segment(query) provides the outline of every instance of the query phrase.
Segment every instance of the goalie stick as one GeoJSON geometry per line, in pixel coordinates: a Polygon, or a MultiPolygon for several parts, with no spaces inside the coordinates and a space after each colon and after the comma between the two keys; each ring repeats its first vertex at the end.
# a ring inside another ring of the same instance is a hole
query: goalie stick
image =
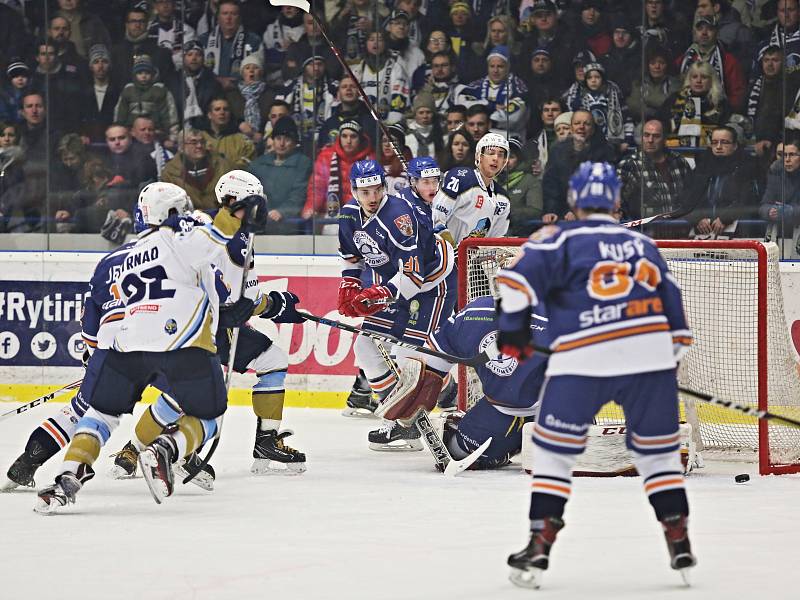
{"type": "Polygon", "coordinates": [[[64,392],[79,388],[83,381],[83,379],[81,379],[61,388],[20,406],[10,411],[0,414],[0,421],[7,419],[27,411],[32,408],[39,406],[52,400],[57,396],[63,394],[64,392]]]}

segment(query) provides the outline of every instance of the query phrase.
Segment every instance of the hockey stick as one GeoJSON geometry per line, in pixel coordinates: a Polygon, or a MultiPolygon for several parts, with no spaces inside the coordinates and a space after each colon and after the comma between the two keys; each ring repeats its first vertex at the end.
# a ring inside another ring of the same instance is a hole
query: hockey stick
{"type": "MultiPolygon", "coordinates": [[[[195,469],[190,469],[188,465],[186,467],[188,474],[183,480],[183,484],[188,483],[205,468],[218,447],[224,418],[224,413],[220,417],[214,438],[205,456],[200,463],[195,469]]],[[[226,397],[230,389],[234,367],[235,357],[239,339],[240,327],[235,327],[232,334],[229,352],[229,357],[225,379],[226,397]]],[[[243,267],[240,297],[244,296],[248,276],[252,259],[255,235],[252,232],[248,234],[248,239],[243,267]]]]}
{"type": "Polygon", "coordinates": [[[22,405],[10,411],[0,414],[0,421],[15,416],[28,410],[53,400],[57,396],[67,391],[79,388],[83,381],[83,378],[59,389],[49,393],[28,403],[22,405]]]}
{"type": "Polygon", "coordinates": [[[406,172],[408,169],[408,164],[402,153],[397,143],[391,135],[387,127],[380,118],[369,98],[363,89],[359,81],[355,76],[350,67],[343,58],[340,52],[328,35],[322,23],[311,9],[310,1],[306,0],[270,0],[270,4],[277,7],[288,6],[295,7],[302,11],[311,15],[320,32],[332,51],[335,57],[346,73],[354,82],[361,97],[371,115],[379,126],[389,142],[395,154],[401,163],[406,172]]]}
{"type": "Polygon", "coordinates": [[[723,407],[753,417],[770,421],[793,428],[800,429],[800,420],[796,420],[788,417],[782,416],[729,400],[727,400],[683,387],[679,387],[679,391],[695,398],[705,403],[723,407]]]}

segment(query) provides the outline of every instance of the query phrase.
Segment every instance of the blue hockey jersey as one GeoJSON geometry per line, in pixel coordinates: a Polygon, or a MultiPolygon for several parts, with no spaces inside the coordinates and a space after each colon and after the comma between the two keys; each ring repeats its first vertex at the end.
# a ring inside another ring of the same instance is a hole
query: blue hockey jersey
{"type": "Polygon", "coordinates": [[[362,270],[371,269],[373,282],[388,287],[396,298],[408,300],[421,293],[438,294],[437,286],[452,272],[454,261],[453,249],[446,242],[434,235],[422,210],[399,197],[386,195],[375,214],[366,218],[356,200],[352,199],[341,208],[339,218],[339,233],[340,255],[343,260],[342,276],[356,277],[365,280],[371,280],[368,276],[362,278],[362,270]]]}
{"type": "Polygon", "coordinates": [[[430,225],[432,231],[432,206],[426,203],[421,197],[416,194],[410,186],[406,186],[399,191],[399,197],[403,198],[411,205],[418,208],[418,217],[420,217],[420,221],[422,221],[422,216],[427,217],[427,221],[430,225]]]}
{"type": "Polygon", "coordinates": [[[676,355],[691,345],[691,334],[686,321],[679,287],[653,241],[647,236],[619,225],[608,215],[595,214],[586,220],[544,227],[523,245],[521,254],[512,266],[498,272],[497,279],[503,310],[498,320],[502,330],[519,329],[526,310],[543,302],[549,318],[548,338],[553,354],[549,361],[547,375],[615,376],[669,369],[676,366],[676,355]]]}
{"type": "MultiPolygon", "coordinates": [[[[547,363],[547,357],[537,354],[530,359],[521,363],[516,359],[499,353],[496,342],[498,335],[494,299],[489,296],[481,296],[472,301],[462,310],[441,325],[432,337],[431,346],[435,349],[462,358],[471,358],[484,351],[495,358],[476,369],[485,397],[499,411],[507,415],[524,417],[534,415],[533,406],[537,402],[547,363]]],[[[547,329],[547,319],[534,314],[531,321],[532,336],[538,340],[547,329]]]]}

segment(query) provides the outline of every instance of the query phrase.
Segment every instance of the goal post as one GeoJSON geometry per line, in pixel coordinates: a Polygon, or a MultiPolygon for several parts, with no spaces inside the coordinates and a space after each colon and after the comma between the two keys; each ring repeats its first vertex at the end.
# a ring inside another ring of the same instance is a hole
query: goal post
{"type": "MultiPolygon", "coordinates": [[[[800,372],[784,314],[780,279],[778,246],[751,240],[712,241],[660,240],[656,243],[682,289],[687,318],[695,336],[694,344],[680,366],[679,377],[681,385],[793,418],[800,418],[800,372]]],[[[681,415],[695,426],[699,448],[720,458],[758,461],[761,474],[800,473],[800,431],[769,423],[681,397],[681,415]]],[[[495,295],[494,274],[517,255],[526,238],[467,238],[460,244],[458,252],[458,309],[480,295],[495,295]]],[[[463,411],[481,396],[480,383],[473,370],[459,367],[459,406],[463,411]]],[[[598,423],[624,423],[621,408],[610,402],[600,413],[598,423]]]]}

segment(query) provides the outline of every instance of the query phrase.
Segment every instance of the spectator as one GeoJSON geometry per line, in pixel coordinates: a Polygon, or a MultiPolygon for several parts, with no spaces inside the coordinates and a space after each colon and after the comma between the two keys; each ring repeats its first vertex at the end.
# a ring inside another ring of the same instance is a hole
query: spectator
{"type": "Polygon", "coordinates": [[[153,119],[148,116],[139,116],[133,122],[130,132],[133,139],[133,146],[139,146],[148,153],[153,160],[156,166],[157,174],[160,177],[165,165],[174,155],[171,151],[167,149],[161,144],[156,136],[156,127],[153,119]]]}
{"type": "Polygon", "coordinates": [[[645,13],[644,22],[639,27],[640,37],[645,48],[652,43],[657,44],[668,50],[670,57],[675,57],[682,49],[683,35],[666,24],[671,22],[674,26],[677,21],[666,13],[664,0],[645,0],[645,13]]]}
{"type": "Polygon", "coordinates": [[[198,41],[192,40],[184,43],[183,66],[182,72],[177,74],[170,82],[170,88],[175,101],[181,123],[196,123],[202,118],[204,113],[203,109],[208,106],[212,98],[223,96],[224,91],[211,70],[205,66],[204,61],[203,49],[198,41]]]}
{"type": "Polygon", "coordinates": [[[58,145],[57,152],[60,160],[51,165],[49,179],[48,214],[53,216],[53,220],[48,222],[48,228],[49,232],[68,233],[74,229],[72,221],[74,214],[73,197],[81,189],[81,176],[86,158],[85,150],[80,138],[77,134],[71,133],[63,136],[58,145]]]}
{"type": "Polygon", "coordinates": [[[20,136],[19,127],[15,123],[0,121],[0,233],[6,233],[13,227],[11,219],[14,213],[20,211],[23,205],[25,194],[25,176],[23,166],[24,152],[20,145],[20,136]]]}
{"type": "MultiPolygon", "coordinates": [[[[553,60],[547,47],[535,48],[530,58],[530,69],[526,76],[525,81],[529,94],[527,99],[530,107],[539,107],[547,100],[559,95],[563,89],[563,75],[553,72],[553,60]]],[[[537,131],[542,127],[537,110],[531,110],[529,122],[529,133],[537,131]]]]}
{"type": "Polygon", "coordinates": [[[450,23],[445,28],[445,32],[449,37],[452,50],[456,58],[456,68],[459,78],[463,81],[471,81],[482,75],[484,62],[479,59],[472,51],[471,45],[480,37],[477,27],[473,25],[471,4],[462,0],[457,0],[450,5],[449,14],[450,23]]]}
{"type": "Polygon", "coordinates": [[[265,125],[264,132],[264,137],[267,149],[270,150],[272,141],[271,132],[277,120],[284,116],[291,116],[291,108],[284,100],[273,100],[269,107],[268,120],[265,125]]]}
{"type": "Polygon", "coordinates": [[[387,52],[384,33],[379,30],[371,30],[367,37],[367,54],[363,61],[353,66],[353,73],[360,82],[366,94],[375,107],[379,117],[387,124],[397,123],[403,120],[405,112],[410,104],[409,93],[409,76],[404,67],[402,62],[395,54],[387,52]]]}
{"type": "Polygon", "coordinates": [[[290,81],[276,94],[276,98],[283,100],[291,107],[291,113],[299,128],[301,145],[305,153],[311,154],[314,141],[325,120],[330,114],[335,95],[332,82],[326,75],[324,58],[320,55],[311,55],[304,61],[302,74],[290,81]]]}
{"type": "Polygon", "coordinates": [[[637,74],[641,73],[642,49],[639,43],[638,33],[624,14],[615,14],[610,19],[610,29],[612,33],[612,48],[599,60],[606,70],[609,80],[614,81],[620,88],[625,99],[631,94],[633,81],[637,74]]]}
{"type": "Polygon", "coordinates": [[[29,86],[30,76],[30,70],[26,64],[19,58],[13,58],[10,62],[6,70],[8,84],[3,85],[0,89],[0,120],[9,123],[17,123],[21,122],[22,118],[20,113],[22,97],[29,86]]]}
{"type": "MultiPolygon", "coordinates": [[[[392,145],[386,135],[382,133],[381,138],[381,144],[378,150],[378,159],[384,168],[386,175],[386,186],[389,194],[398,195],[400,190],[409,185],[407,175],[392,145]]],[[[395,147],[399,148],[407,163],[414,157],[410,150],[405,144],[405,139],[407,132],[405,126],[401,123],[396,123],[388,127],[390,134],[395,143],[395,147]]]]}
{"type": "Polygon", "coordinates": [[[105,141],[105,130],[114,120],[114,113],[121,91],[121,87],[110,79],[111,70],[110,55],[108,48],[102,45],[94,45],[89,52],[89,68],[92,80],[83,110],[82,134],[92,143],[101,143],[105,141]]]}
{"type": "Polygon", "coordinates": [[[405,71],[409,77],[421,66],[425,63],[425,56],[421,49],[417,46],[413,45],[409,39],[410,23],[410,18],[408,14],[401,10],[393,10],[388,20],[385,28],[387,32],[386,41],[386,45],[390,52],[396,52],[403,65],[405,71]]]}
{"type": "Polygon", "coordinates": [[[452,54],[444,51],[435,53],[431,58],[430,73],[425,83],[417,91],[428,93],[434,98],[435,112],[441,117],[445,117],[449,108],[457,104],[457,95],[462,87],[454,68],[452,54]]]}
{"type": "Polygon", "coordinates": [[[201,36],[206,34],[212,30],[217,26],[217,19],[218,7],[220,0],[205,0],[200,16],[195,16],[196,22],[194,20],[190,22],[195,26],[197,36],[201,36]]]}
{"type": "Polygon", "coordinates": [[[554,145],[550,154],[543,177],[543,222],[547,224],[555,222],[559,219],[574,220],[575,218],[568,205],[566,196],[568,180],[583,161],[615,163],[615,153],[596,128],[592,115],[586,110],[580,109],[572,112],[571,129],[571,136],[565,140],[554,145]]]}
{"type": "Polygon", "coordinates": [[[237,88],[228,91],[225,96],[228,101],[233,117],[239,124],[239,131],[252,140],[256,145],[262,141],[262,133],[269,114],[269,107],[275,95],[272,90],[263,79],[264,71],[259,54],[251,54],[242,61],[241,70],[242,79],[238,83],[237,88]]]}
{"type": "MultiPolygon", "coordinates": [[[[531,11],[532,29],[523,41],[521,54],[524,58],[531,56],[536,48],[544,48],[548,50],[553,61],[553,72],[563,77],[562,86],[570,80],[571,61],[580,48],[576,37],[565,24],[560,22],[555,2],[551,0],[535,0],[531,11]]],[[[523,60],[520,65],[523,69],[526,65],[523,60]]]]}
{"type": "Polygon", "coordinates": [[[669,66],[667,50],[655,43],[651,43],[645,50],[646,69],[642,80],[638,80],[633,84],[631,93],[627,101],[630,113],[634,122],[643,122],[656,117],[659,113],[662,106],[671,95],[678,92],[681,88],[680,80],[676,77],[669,75],[669,66]]]}
{"type": "Polygon", "coordinates": [[[344,76],[339,83],[336,102],[332,105],[330,117],[323,124],[318,139],[319,147],[333,142],[338,133],[340,125],[346,121],[356,121],[361,125],[363,133],[372,140],[376,137],[375,132],[376,123],[372,118],[366,105],[361,101],[356,82],[348,76],[344,76]]]}
{"type": "Polygon", "coordinates": [[[491,17],[488,21],[485,39],[483,43],[473,43],[472,50],[479,60],[486,61],[492,49],[498,46],[504,46],[508,48],[512,56],[519,56],[520,45],[515,38],[515,28],[514,23],[509,15],[503,14],[491,17]]]}
{"type": "Polygon", "coordinates": [[[562,113],[555,119],[554,124],[555,139],[554,142],[558,142],[563,141],[571,135],[571,122],[573,113],[571,111],[562,113]]]}
{"type": "Polygon", "coordinates": [[[156,81],[158,75],[150,57],[146,55],[137,56],[132,69],[133,81],[125,85],[120,95],[115,111],[115,121],[128,127],[132,126],[134,120],[140,116],[149,116],[155,124],[157,138],[166,140],[167,148],[173,148],[176,140],[179,127],[179,120],[175,103],[171,92],[160,82],[156,81]]]}
{"type": "Polygon", "coordinates": [[[465,128],[467,109],[462,105],[456,104],[448,108],[445,119],[446,133],[448,135],[457,130],[465,128]]]}
{"type": "Polygon", "coordinates": [[[155,41],[157,45],[170,53],[175,69],[179,71],[183,65],[183,52],[184,44],[196,38],[196,32],[191,26],[183,21],[181,13],[176,11],[176,0],[153,0],[153,17],[148,26],[148,36],[151,40],[155,41]]]}
{"type": "Polygon", "coordinates": [[[306,199],[306,190],[312,167],[312,161],[298,149],[299,135],[296,124],[291,117],[286,116],[278,120],[272,130],[272,150],[254,160],[248,167],[248,171],[258,177],[262,184],[268,200],[268,218],[265,233],[272,234],[299,234],[299,218],[306,199]]]}
{"type": "Polygon", "coordinates": [[[727,126],[721,126],[714,129],[711,135],[710,146],[697,159],[696,166],[685,192],[683,205],[694,209],[686,218],[692,227],[690,237],[707,239],[719,237],[724,233],[730,238],[735,232],[738,219],[754,217],[757,213],[759,179],[756,161],[739,147],[736,130],[727,126]]]}
{"type": "Polygon", "coordinates": [[[262,55],[261,39],[256,34],[246,30],[242,24],[239,3],[235,0],[223,0],[218,3],[217,14],[217,26],[198,39],[205,48],[205,63],[208,68],[213,71],[225,91],[235,88],[240,76],[240,66],[245,57],[251,54],[262,55]]]}
{"type": "Polygon", "coordinates": [[[202,129],[206,147],[211,151],[221,155],[234,165],[233,168],[244,168],[252,159],[255,153],[255,147],[253,143],[248,137],[241,133],[232,118],[228,101],[224,98],[215,98],[209,103],[206,118],[207,126],[202,129]]]}
{"type": "MultiPolygon", "coordinates": [[[[327,72],[333,80],[338,79],[341,69],[340,65],[330,49],[312,15],[308,13],[303,13],[303,21],[304,33],[298,41],[290,45],[288,49],[282,71],[284,81],[298,76],[302,70],[302,63],[309,56],[316,54],[322,55],[325,59],[327,72]]],[[[377,11],[386,10],[380,3],[377,11]]],[[[320,14],[318,17],[324,21],[324,17],[320,14]]],[[[371,7],[371,11],[376,10],[371,7]]]]}
{"type": "Polygon", "coordinates": [[[396,0],[394,6],[396,10],[403,11],[408,15],[409,21],[409,32],[408,37],[411,43],[418,48],[423,46],[425,34],[429,29],[420,13],[420,8],[421,0],[396,0]]]}
{"type": "MultiPolygon", "coordinates": [[[[541,124],[539,130],[526,145],[524,153],[533,159],[532,169],[535,176],[540,176],[545,168],[549,158],[550,150],[557,140],[556,135],[557,118],[565,111],[561,101],[556,97],[551,97],[544,100],[539,107],[537,122],[541,124]]],[[[570,128],[570,119],[564,119],[568,132],[570,128]]]]}
{"type": "Polygon", "coordinates": [[[369,31],[373,29],[373,21],[380,23],[389,16],[389,10],[384,3],[373,3],[368,0],[352,0],[339,4],[339,10],[328,19],[331,23],[334,37],[340,41],[339,47],[344,49],[343,54],[346,62],[352,66],[362,62],[366,56],[366,42],[369,31]]]}
{"type": "Polygon", "coordinates": [[[761,57],[766,49],[771,46],[778,46],[784,49],[784,62],[786,74],[790,74],[800,68],[800,9],[798,0],[778,0],[777,7],[777,21],[767,37],[760,41],[753,66],[752,76],[759,75],[761,57]]]}
{"type": "Polygon", "coordinates": [[[84,81],[88,80],[88,64],[84,55],[79,54],[76,49],[74,43],[70,40],[71,28],[70,22],[66,19],[60,16],[52,16],[49,21],[49,26],[47,32],[47,37],[54,45],[58,61],[67,72],[77,75],[84,81]]]}
{"type": "Polygon", "coordinates": [[[114,123],[106,129],[106,142],[107,150],[103,158],[110,170],[112,177],[112,185],[132,191],[128,195],[132,201],[126,206],[132,207],[139,189],[145,185],[157,179],[157,171],[155,163],[146,150],[138,146],[133,145],[128,127],[114,123]]]}
{"type": "Polygon", "coordinates": [[[669,122],[669,137],[679,141],[679,145],[687,147],[705,147],[708,143],[711,129],[718,125],[726,122],[729,112],[724,92],[715,71],[707,62],[701,61],[692,64],[686,73],[682,90],[672,95],[662,107],[661,119],[669,122]]]}
{"type": "Polygon", "coordinates": [[[484,104],[474,104],[467,109],[466,116],[465,127],[473,140],[479,140],[484,135],[489,132],[490,126],[489,110],[484,104]]]}
{"type": "Polygon", "coordinates": [[[314,163],[313,173],[308,183],[307,198],[302,213],[302,218],[309,219],[316,217],[334,218],[338,216],[340,206],[349,201],[352,197],[349,175],[352,164],[357,161],[375,157],[367,138],[362,134],[360,125],[353,120],[340,125],[339,134],[335,141],[325,146],[319,153],[314,163]]]}
{"type": "Polygon", "coordinates": [[[220,177],[236,167],[231,162],[220,154],[207,148],[203,132],[189,128],[185,128],[179,138],[179,153],[167,163],[163,170],[161,180],[165,182],[176,184],[184,189],[190,197],[195,209],[207,211],[218,207],[217,201],[214,189],[220,177]]]}
{"type": "Polygon", "coordinates": [[[596,56],[602,56],[606,54],[611,50],[612,44],[611,37],[606,29],[602,14],[603,8],[603,4],[602,0],[582,0],[579,5],[580,13],[576,29],[577,37],[580,45],[588,48],[596,56]]]}
{"type": "Polygon", "coordinates": [[[58,0],[58,9],[56,15],[65,19],[69,25],[69,39],[72,43],[77,54],[85,59],[89,58],[90,50],[92,46],[99,44],[103,45],[107,48],[111,48],[111,38],[107,29],[101,19],[83,9],[81,0],[58,0]]]}
{"type": "MultiPolygon", "coordinates": [[[[76,233],[99,233],[109,216],[110,210],[115,218],[117,211],[109,206],[117,206],[124,193],[112,183],[112,173],[106,164],[100,158],[89,158],[83,166],[81,182],[82,187],[74,197],[72,206],[74,211],[73,227],[72,231],[76,233]]],[[[123,205],[120,214],[123,218],[128,214],[127,205],[123,205]]]]}
{"type": "Polygon", "coordinates": [[[621,197],[621,210],[626,220],[635,220],[674,211],[680,208],[683,191],[691,172],[690,164],[681,155],[665,149],[665,135],[663,123],[655,119],[644,122],[640,150],[624,158],[619,165],[618,172],[622,184],[621,197]]]}
{"type": "Polygon", "coordinates": [[[746,73],[750,70],[754,46],[753,34],[749,27],[742,24],[739,12],[731,4],[730,0],[697,0],[696,16],[712,17],[718,23],[718,38],[727,50],[734,54],[746,73]]]}
{"type": "Polygon", "coordinates": [[[33,78],[33,86],[42,90],[47,90],[51,101],[48,113],[51,124],[63,131],[78,131],[81,124],[83,107],[86,98],[84,81],[74,69],[68,70],[60,61],[56,53],[55,47],[52,41],[48,40],[39,43],[37,47],[37,68],[33,78]]]}
{"type": "Polygon", "coordinates": [[[135,57],[144,54],[150,56],[158,72],[162,81],[170,81],[174,76],[174,69],[171,52],[159,46],[157,42],[149,37],[148,28],[148,12],[137,4],[125,11],[125,31],[123,39],[114,44],[111,51],[112,79],[120,85],[127,83],[132,80],[132,71],[135,57]]]}
{"type": "Polygon", "coordinates": [[[445,172],[457,167],[474,168],[476,144],[473,137],[465,129],[456,129],[449,134],[445,150],[439,161],[442,171],[445,172]]]}
{"type": "Polygon", "coordinates": [[[774,231],[768,232],[773,240],[783,239],[787,241],[791,240],[791,244],[787,249],[785,244],[783,258],[797,258],[799,254],[797,248],[800,231],[800,141],[794,138],[781,145],[783,154],[781,160],[776,160],[769,169],[766,189],[759,210],[759,216],[770,223],[774,231]]]}
{"type": "Polygon", "coordinates": [[[39,230],[41,226],[41,212],[48,192],[47,185],[47,174],[49,157],[55,150],[55,145],[60,136],[55,124],[48,123],[45,99],[41,92],[30,90],[23,94],[22,105],[21,145],[24,151],[25,160],[23,164],[24,168],[25,189],[24,198],[21,204],[22,217],[21,232],[31,232],[39,230]]]}
{"type": "Polygon", "coordinates": [[[444,145],[442,132],[435,114],[435,106],[433,98],[429,93],[421,92],[415,97],[412,107],[413,119],[410,120],[408,127],[409,131],[405,137],[405,145],[411,150],[412,156],[434,156],[441,152],[444,145]]]}
{"type": "Polygon", "coordinates": [[[432,60],[434,55],[438,53],[443,53],[451,59],[450,64],[453,74],[457,78],[455,74],[454,56],[449,37],[444,31],[438,30],[431,31],[426,40],[423,49],[426,61],[421,65],[411,74],[412,80],[412,91],[415,93],[423,87],[430,79],[432,71],[432,60]]]}
{"type": "Polygon", "coordinates": [[[511,137],[509,141],[509,159],[505,170],[506,174],[503,186],[507,193],[511,204],[508,235],[518,237],[527,237],[533,232],[534,225],[531,221],[542,217],[542,191],[541,180],[533,175],[530,170],[525,168],[526,162],[523,157],[521,142],[516,138],[511,137]]]}
{"type": "Polygon", "coordinates": [[[262,39],[264,51],[264,61],[265,79],[268,83],[278,85],[282,83],[281,69],[291,44],[299,41],[304,33],[303,20],[303,13],[295,6],[282,6],[277,20],[268,25],[262,39]]]}
{"type": "Polygon", "coordinates": [[[785,124],[787,129],[800,129],[800,120],[797,116],[800,103],[795,99],[798,89],[798,81],[799,77],[797,73],[786,76],[785,84],[782,69],[782,49],[777,46],[766,48],[761,56],[759,71],[751,83],[747,105],[747,117],[752,119],[755,143],[754,150],[758,156],[769,156],[775,144],[783,135],[784,119],[784,106],[789,107],[794,104],[794,108],[789,110],[785,124]]]}

